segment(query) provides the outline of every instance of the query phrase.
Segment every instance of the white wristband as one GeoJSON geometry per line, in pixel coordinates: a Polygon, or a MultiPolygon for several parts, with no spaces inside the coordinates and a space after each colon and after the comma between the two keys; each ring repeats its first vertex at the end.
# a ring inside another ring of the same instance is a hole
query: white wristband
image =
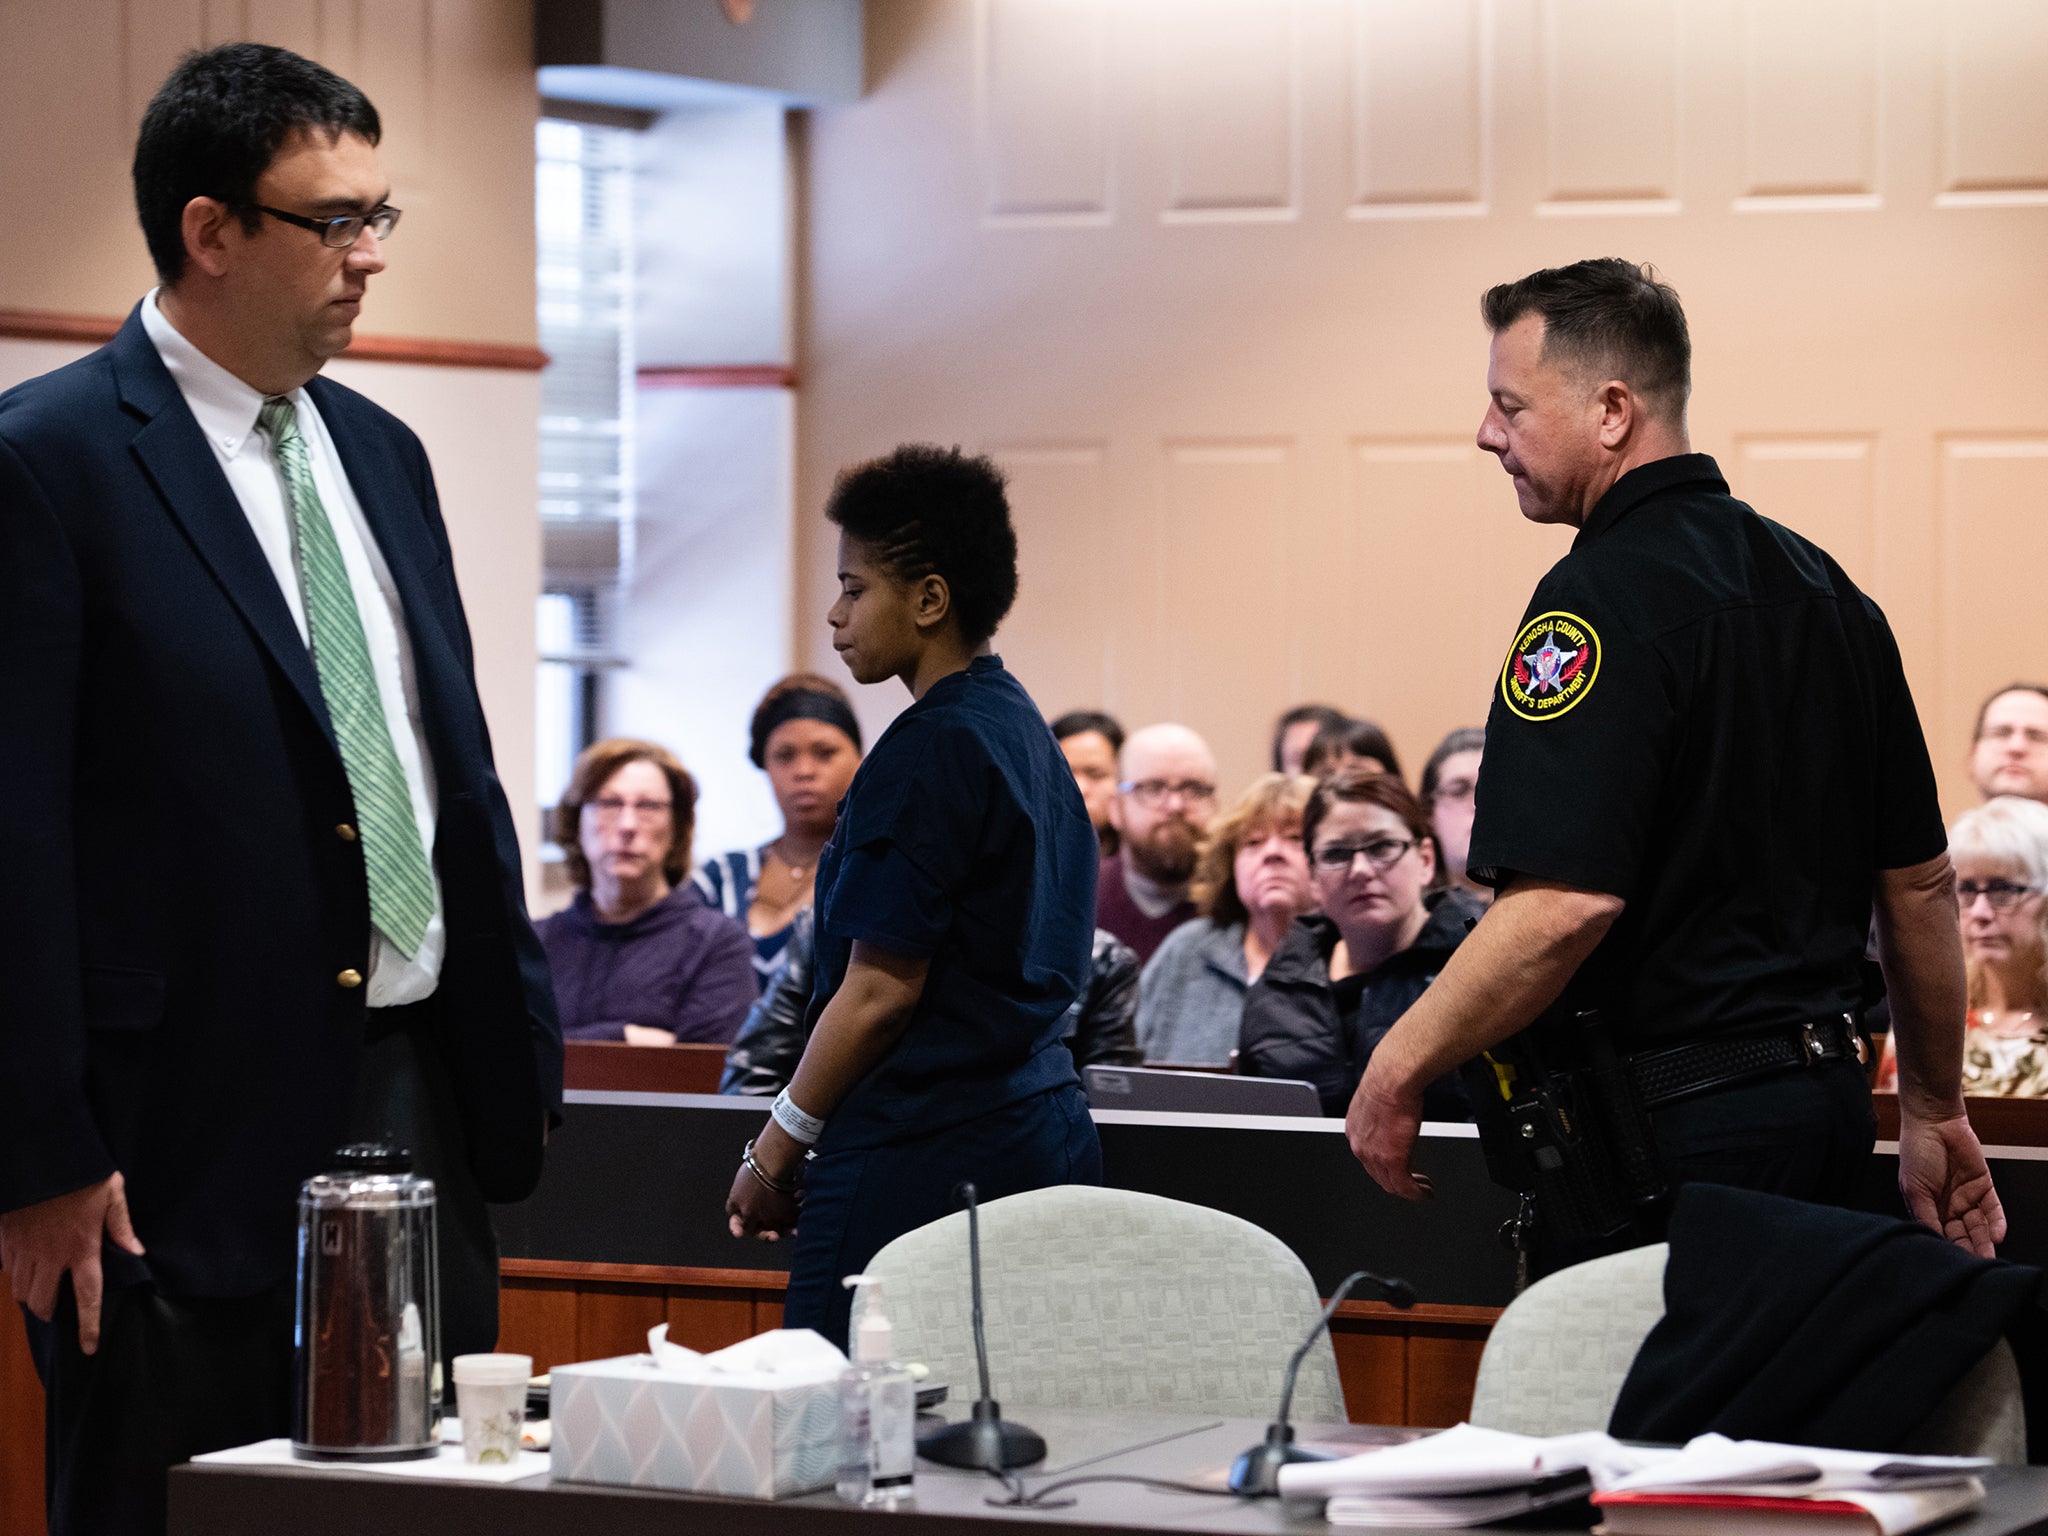
{"type": "Polygon", "coordinates": [[[825,1127],[825,1121],[807,1114],[794,1104],[786,1087],[774,1100],[771,1107],[771,1117],[791,1138],[806,1147],[813,1146],[820,1138],[825,1127]]]}

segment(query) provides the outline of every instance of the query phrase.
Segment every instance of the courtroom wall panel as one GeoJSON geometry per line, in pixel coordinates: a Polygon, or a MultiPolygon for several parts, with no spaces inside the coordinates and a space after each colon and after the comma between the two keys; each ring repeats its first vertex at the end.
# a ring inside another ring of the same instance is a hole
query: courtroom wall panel
{"type": "MultiPolygon", "coordinates": [[[[1891,613],[1953,815],[1970,803],[1963,737],[1980,696],[2014,676],[2048,676],[2048,633],[2030,619],[2048,471],[2048,110],[2048,10],[2024,0],[1199,0],[895,0],[869,8],[870,92],[859,104],[816,111],[799,143],[806,253],[799,328],[797,652],[828,671],[833,538],[816,514],[838,467],[914,438],[991,451],[1011,473],[1025,567],[1019,604],[998,644],[1047,712],[1100,704],[1126,719],[1186,718],[1218,746],[1228,793],[1261,768],[1272,714],[1300,698],[1328,699],[1383,720],[1414,764],[1446,729],[1480,720],[1528,589],[1570,540],[1522,522],[1499,468],[1468,446],[1486,401],[1478,295],[1492,282],[1591,254],[1654,261],[1684,295],[1697,344],[1692,434],[1758,509],[1824,542],[1891,613]]],[[[894,685],[859,691],[864,719],[877,728],[905,702],[894,685]]]]}

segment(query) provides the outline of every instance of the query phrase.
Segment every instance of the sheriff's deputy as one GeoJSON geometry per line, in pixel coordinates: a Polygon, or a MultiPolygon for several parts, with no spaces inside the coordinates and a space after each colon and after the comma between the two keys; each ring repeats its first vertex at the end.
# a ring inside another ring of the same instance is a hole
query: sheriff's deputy
{"type": "MultiPolygon", "coordinates": [[[[1570,550],[1540,582],[1496,679],[1469,868],[1500,895],[1471,936],[1377,1050],[1347,1114],[1351,1148],[1384,1189],[1414,1199],[1424,1190],[1409,1168],[1425,1084],[1522,1030],[1555,1002],[1600,1011],[1637,1087],[1667,1181],[1709,1180],[1831,1204],[1852,1199],[1876,1132],[1857,1042],[1859,976],[1873,914],[1900,1062],[1900,1187],[1914,1217],[1982,1256],[2005,1235],[2005,1219],[1960,1094],[1964,979],[1951,868],[1928,754],[1887,620],[1826,552],[1734,499],[1713,459],[1688,448],[1689,334],[1677,294],[1649,269],[1608,258],[1535,273],[1487,292],[1481,310],[1491,333],[1487,409],[1476,440],[1511,476],[1524,517],[1577,530],[1570,550]]],[[[1661,1235],[1640,1225],[1615,1245],[1661,1235]]]]}

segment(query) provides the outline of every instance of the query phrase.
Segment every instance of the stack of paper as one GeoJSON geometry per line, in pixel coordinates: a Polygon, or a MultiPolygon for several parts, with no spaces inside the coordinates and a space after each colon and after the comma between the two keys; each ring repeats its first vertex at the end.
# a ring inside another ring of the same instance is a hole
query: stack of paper
{"type": "Polygon", "coordinates": [[[1976,1476],[1991,1464],[1982,1458],[1889,1456],[1702,1436],[1681,1449],[1626,1445],[1599,1431],[1542,1439],[1465,1425],[1427,1438],[1335,1461],[1290,1465],[1280,1472],[1280,1492],[1289,1499],[1326,1499],[1329,1523],[1349,1527],[1457,1528],[1484,1524],[1591,1495],[1611,1536],[1770,1536],[1787,1533],[1896,1536],[1951,1517],[1982,1502],[1985,1490],[1976,1476]]]}
{"type": "Polygon", "coordinates": [[[1604,1481],[1594,1499],[1605,1519],[1599,1530],[1614,1536],[1675,1536],[1712,1531],[1717,1536],[1771,1536],[1775,1533],[1872,1533],[1896,1536],[1942,1522],[1977,1506],[1986,1496],[1978,1475],[1991,1464],[1980,1458],[1894,1456],[1728,1439],[1710,1434],[1696,1439],[1676,1455],[1630,1474],[1604,1481]]]}
{"type": "Polygon", "coordinates": [[[1279,1472],[1283,1498],[1327,1498],[1326,1518],[1331,1524],[1356,1527],[1457,1528],[1491,1522],[1586,1496],[1594,1469],[1614,1478],[1641,1467],[1656,1453],[1623,1446],[1601,1432],[1548,1438],[1530,1437],[1464,1424],[1431,1437],[1335,1461],[1290,1465],[1279,1472]]]}

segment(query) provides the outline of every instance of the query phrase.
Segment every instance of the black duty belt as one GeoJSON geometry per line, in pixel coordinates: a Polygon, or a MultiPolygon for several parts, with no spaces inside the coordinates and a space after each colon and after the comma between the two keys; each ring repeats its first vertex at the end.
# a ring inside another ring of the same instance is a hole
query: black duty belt
{"type": "Polygon", "coordinates": [[[1786,1071],[1840,1061],[1862,1061],[1864,1053],[1853,1013],[1807,1021],[1792,1028],[1632,1053],[1626,1058],[1644,1108],[1648,1109],[1705,1092],[1786,1071]]]}

